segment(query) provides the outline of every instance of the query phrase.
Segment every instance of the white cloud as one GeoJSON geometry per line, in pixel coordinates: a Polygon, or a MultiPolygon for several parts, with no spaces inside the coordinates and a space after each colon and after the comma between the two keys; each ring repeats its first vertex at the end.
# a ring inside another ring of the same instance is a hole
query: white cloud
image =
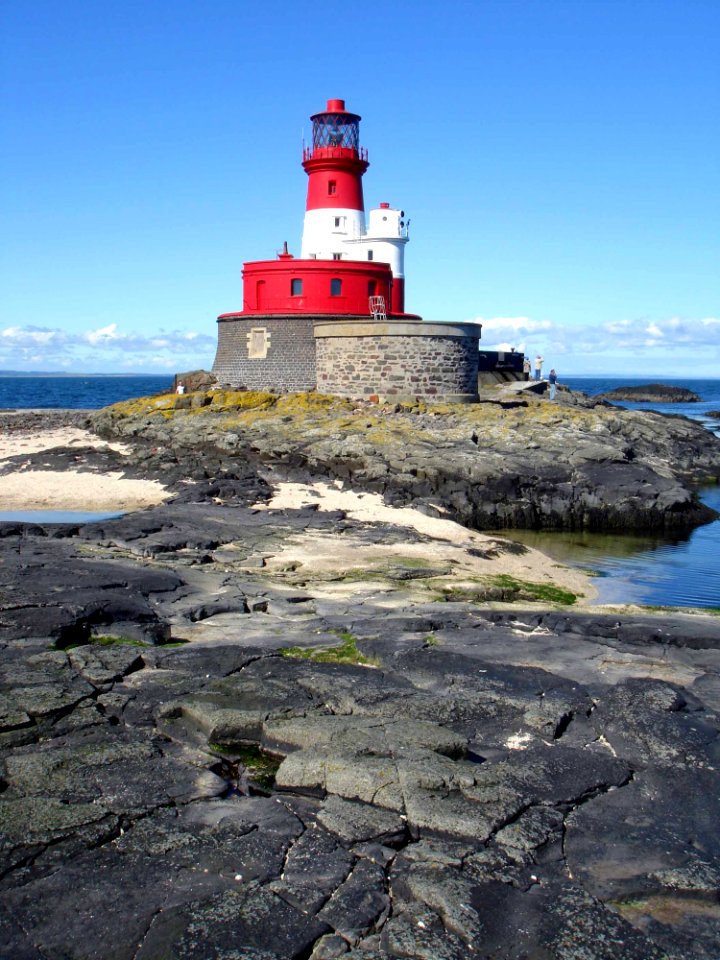
{"type": "Polygon", "coordinates": [[[590,358],[605,358],[608,364],[616,360],[618,367],[641,358],[644,367],[655,365],[658,370],[675,361],[696,364],[699,357],[705,366],[715,363],[720,368],[719,319],[714,317],[695,320],[681,317],[651,318],[645,317],[625,318],[598,325],[559,324],[551,320],[536,321],[529,317],[508,317],[476,318],[483,324],[481,347],[490,350],[508,350],[512,345],[518,350],[532,355],[537,349],[546,356],[563,355],[566,363],[575,364],[578,359],[586,358],[583,362],[586,366],[590,358]]]}
{"type": "Polygon", "coordinates": [[[617,320],[602,326],[608,333],[619,333],[625,330],[630,326],[631,322],[630,320],[617,320]]]}
{"type": "Polygon", "coordinates": [[[547,320],[537,321],[527,317],[501,317],[489,318],[477,317],[473,322],[482,324],[484,331],[510,330],[518,332],[524,331],[533,332],[539,330],[549,330],[553,326],[552,322],[547,320]]]}
{"type": "Polygon", "coordinates": [[[159,370],[180,371],[202,367],[209,369],[212,364],[216,348],[216,336],[196,331],[159,331],[155,329],[147,335],[123,331],[116,322],[85,331],[70,333],[60,329],[11,326],[0,330],[0,369],[27,370],[54,370],[61,369],[82,372],[108,372],[144,370],[159,370]]]}
{"type": "Polygon", "coordinates": [[[9,327],[4,329],[1,333],[3,338],[16,344],[21,345],[26,344],[39,345],[50,343],[58,338],[59,331],[38,328],[30,326],[25,328],[15,327],[9,327]]]}
{"type": "Polygon", "coordinates": [[[117,331],[117,323],[112,323],[104,327],[97,330],[88,332],[85,336],[88,342],[94,345],[121,338],[117,331]]]}

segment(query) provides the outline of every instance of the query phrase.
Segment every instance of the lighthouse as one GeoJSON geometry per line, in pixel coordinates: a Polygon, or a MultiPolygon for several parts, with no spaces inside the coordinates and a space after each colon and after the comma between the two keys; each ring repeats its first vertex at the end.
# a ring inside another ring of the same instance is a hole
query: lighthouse
{"type": "MultiPolygon", "coordinates": [[[[384,202],[370,212],[366,229],[362,179],[369,165],[367,152],[359,143],[360,116],[346,110],[343,99],[329,99],[324,111],[312,115],[312,144],[303,148],[302,165],[308,176],[306,208],[299,259],[284,246],[275,259],[247,262],[243,266],[243,315],[289,315],[359,317],[380,313],[385,316],[405,316],[404,248],[408,241],[408,231],[403,212],[384,202]]],[[[221,319],[236,318],[240,314],[223,314],[221,319]]]]}
{"type": "Polygon", "coordinates": [[[479,326],[470,324],[425,323],[418,315],[405,312],[404,252],[409,239],[407,219],[403,210],[383,201],[366,214],[362,182],[369,165],[368,152],[360,143],[360,116],[346,109],[344,99],[327,99],[325,109],[312,115],[312,140],[303,150],[301,163],[307,176],[307,193],[299,258],[284,244],[274,258],[243,263],[243,310],[218,316],[218,348],[212,370],[223,385],[281,392],[313,390],[349,397],[408,396],[469,401],[477,399],[477,377],[479,326]]]}
{"type": "Polygon", "coordinates": [[[346,110],[343,99],[329,99],[325,110],[312,116],[312,144],[303,151],[303,167],[308,176],[307,200],[301,249],[301,258],[339,261],[343,260],[388,263],[392,274],[392,313],[402,314],[404,310],[404,248],[409,239],[404,211],[391,208],[387,201],[369,212],[369,231],[366,227],[362,179],[369,165],[367,150],[360,145],[359,132],[360,116],[346,110]]]}
{"type": "Polygon", "coordinates": [[[327,101],[326,111],[312,115],[312,146],[304,148],[302,165],[308,176],[307,198],[301,252],[303,258],[336,259],[349,258],[342,248],[349,238],[361,238],[365,233],[365,220],[362,178],[369,165],[366,150],[359,145],[359,124],[361,117],[345,110],[344,100],[332,99],[327,101]]]}

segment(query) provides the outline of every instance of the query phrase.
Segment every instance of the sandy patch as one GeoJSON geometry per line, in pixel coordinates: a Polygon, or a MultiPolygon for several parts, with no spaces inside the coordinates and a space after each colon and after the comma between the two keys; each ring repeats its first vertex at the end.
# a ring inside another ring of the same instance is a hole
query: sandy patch
{"type": "MultiPolygon", "coordinates": [[[[45,471],[23,467],[22,462],[15,471],[0,477],[0,511],[62,510],[96,512],[138,510],[161,503],[170,495],[162,484],[156,481],[125,478],[122,472],[101,474],[76,471],[45,471]]],[[[104,442],[89,431],[69,427],[29,433],[16,433],[0,436],[0,464],[12,457],[34,454],[55,448],[92,447],[99,449],[112,449],[124,455],[130,449],[125,445],[104,442]]]]}
{"type": "Polygon", "coordinates": [[[62,510],[95,512],[116,511],[131,511],[159,504],[169,496],[165,489],[158,481],[126,479],[120,474],[98,474],[69,471],[32,471],[28,470],[0,477],[0,511],[62,510]]]}
{"type": "Polygon", "coordinates": [[[0,461],[23,454],[32,454],[59,447],[92,447],[96,449],[111,449],[124,454],[129,453],[129,446],[119,443],[110,443],[102,440],[88,431],[79,428],[69,427],[63,427],[37,432],[0,434],[0,461]]]}
{"type": "Polygon", "coordinates": [[[281,552],[267,560],[268,573],[293,567],[300,578],[305,570],[309,580],[342,571],[367,571],[369,575],[393,564],[424,563],[447,570],[454,586],[472,586],[477,579],[499,574],[506,574],[520,580],[558,585],[588,599],[596,595],[589,576],[583,572],[556,563],[540,552],[531,548],[520,554],[507,552],[503,549],[507,541],[502,538],[472,531],[451,520],[428,516],[412,508],[394,508],[386,505],[380,494],[356,492],[329,483],[319,482],[314,484],[278,483],[270,503],[256,505],[256,509],[292,509],[314,504],[322,511],[342,510],[352,519],[410,528],[430,538],[432,542],[399,544],[368,544],[346,532],[339,536],[317,532],[292,536],[281,552]],[[482,554],[475,557],[469,550],[482,554]]]}

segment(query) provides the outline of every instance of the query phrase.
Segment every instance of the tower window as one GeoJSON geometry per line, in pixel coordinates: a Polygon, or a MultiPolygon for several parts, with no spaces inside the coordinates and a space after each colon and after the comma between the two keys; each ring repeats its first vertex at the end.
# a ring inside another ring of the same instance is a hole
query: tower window
{"type": "Polygon", "coordinates": [[[375,280],[369,280],[368,283],[368,297],[372,297],[376,296],[377,290],[377,284],[375,280]]]}
{"type": "Polygon", "coordinates": [[[301,296],[303,292],[303,283],[302,279],[297,278],[293,278],[291,281],[291,296],[301,296]]]}
{"type": "Polygon", "coordinates": [[[341,296],[342,292],[342,280],[338,278],[331,278],[330,292],[331,296],[341,296]]]}
{"type": "Polygon", "coordinates": [[[335,195],[337,190],[337,184],[335,180],[328,180],[328,195],[335,195]]]}
{"type": "Polygon", "coordinates": [[[338,261],[342,259],[342,253],[333,253],[333,260],[334,260],[338,261]]]}
{"type": "Polygon", "coordinates": [[[339,217],[335,217],[334,220],[334,225],[337,229],[341,226],[341,218],[339,217]]]}
{"type": "Polygon", "coordinates": [[[369,249],[367,253],[367,257],[368,261],[372,261],[374,258],[374,254],[373,250],[369,249]]]}

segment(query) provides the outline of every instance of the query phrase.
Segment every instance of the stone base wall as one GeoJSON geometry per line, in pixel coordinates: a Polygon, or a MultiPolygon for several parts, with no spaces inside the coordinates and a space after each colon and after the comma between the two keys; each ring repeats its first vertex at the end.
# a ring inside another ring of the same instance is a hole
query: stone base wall
{"type": "Polygon", "coordinates": [[[246,388],[252,390],[268,390],[279,393],[312,390],[316,384],[315,343],[313,332],[313,317],[306,315],[238,315],[224,315],[218,319],[218,347],[212,370],[220,384],[235,388],[246,388]]]}
{"type": "Polygon", "coordinates": [[[227,314],[218,319],[218,347],[212,371],[221,385],[252,390],[267,390],[279,393],[312,390],[348,398],[415,399],[472,402],[478,400],[478,357],[479,325],[424,322],[418,319],[373,320],[367,317],[333,317],[313,315],[227,314]]]}
{"type": "Polygon", "coordinates": [[[472,324],[450,324],[398,321],[366,323],[315,323],[316,346],[317,388],[319,392],[351,398],[408,399],[442,400],[456,402],[472,402],[478,400],[478,346],[480,327],[472,324]]]}

